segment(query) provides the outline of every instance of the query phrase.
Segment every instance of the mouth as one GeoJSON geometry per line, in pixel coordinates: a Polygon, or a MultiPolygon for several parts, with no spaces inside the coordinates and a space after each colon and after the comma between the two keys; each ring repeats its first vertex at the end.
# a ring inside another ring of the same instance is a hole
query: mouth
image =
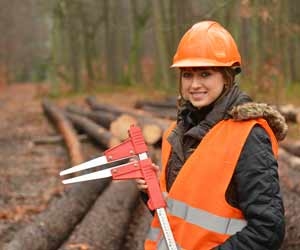
{"type": "Polygon", "coordinates": [[[207,92],[205,91],[201,91],[203,92],[193,92],[191,93],[191,97],[195,100],[200,100],[204,98],[205,96],[206,98],[207,92]]]}

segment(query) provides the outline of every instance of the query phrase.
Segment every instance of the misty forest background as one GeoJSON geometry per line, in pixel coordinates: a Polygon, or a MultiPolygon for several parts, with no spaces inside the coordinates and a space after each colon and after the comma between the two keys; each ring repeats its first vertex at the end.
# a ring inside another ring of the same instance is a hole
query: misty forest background
{"type": "Polygon", "coordinates": [[[218,21],[232,33],[241,52],[243,63],[243,72],[238,80],[242,88],[246,88],[254,98],[267,98],[274,103],[285,102],[300,92],[300,72],[298,68],[300,60],[300,0],[184,0],[50,0],[0,0],[0,85],[28,82],[45,83],[49,84],[52,94],[59,95],[66,89],[73,92],[88,91],[95,91],[104,86],[112,87],[117,86],[147,89],[158,89],[177,92],[177,71],[169,68],[180,38],[189,27],[196,22],[207,19],[218,21]]]}

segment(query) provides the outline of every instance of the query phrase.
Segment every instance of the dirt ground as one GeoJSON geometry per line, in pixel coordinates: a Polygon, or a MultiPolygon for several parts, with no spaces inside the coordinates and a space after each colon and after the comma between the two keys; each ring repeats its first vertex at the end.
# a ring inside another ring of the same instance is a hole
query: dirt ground
{"type": "Polygon", "coordinates": [[[40,99],[36,97],[38,93],[38,87],[28,84],[26,85],[12,85],[1,91],[0,96],[1,119],[0,126],[0,248],[3,243],[8,241],[13,237],[14,233],[29,222],[31,217],[45,209],[51,197],[62,190],[62,185],[58,177],[58,172],[68,163],[67,153],[62,144],[35,145],[34,140],[47,135],[54,135],[55,131],[48,123],[43,114],[40,99]]]}
{"type": "MultiPolygon", "coordinates": [[[[35,141],[46,136],[57,134],[54,128],[52,127],[43,113],[41,102],[42,98],[40,86],[32,84],[18,84],[11,85],[1,90],[0,95],[1,120],[0,125],[0,250],[3,244],[11,240],[15,233],[21,228],[31,221],[34,216],[46,209],[47,205],[53,196],[60,193],[63,189],[59,176],[59,172],[69,164],[68,155],[63,143],[47,144],[36,144],[35,141]]],[[[85,143],[83,146],[84,156],[90,159],[101,154],[95,146],[85,143]]],[[[128,105],[135,98],[121,98],[117,95],[104,95],[103,99],[109,101],[117,100],[123,106],[122,100],[128,105]]],[[[60,100],[55,104],[62,105],[69,100],[60,100]]]]}

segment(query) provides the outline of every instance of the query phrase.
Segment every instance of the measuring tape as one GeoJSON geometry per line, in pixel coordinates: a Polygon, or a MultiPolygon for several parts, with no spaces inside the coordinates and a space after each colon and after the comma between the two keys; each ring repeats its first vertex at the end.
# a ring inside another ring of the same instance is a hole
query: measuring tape
{"type": "Polygon", "coordinates": [[[157,211],[157,213],[160,223],[164,236],[166,242],[169,250],[178,250],[174,239],[173,234],[171,230],[167,216],[164,208],[159,208],[155,210],[157,211]]]}

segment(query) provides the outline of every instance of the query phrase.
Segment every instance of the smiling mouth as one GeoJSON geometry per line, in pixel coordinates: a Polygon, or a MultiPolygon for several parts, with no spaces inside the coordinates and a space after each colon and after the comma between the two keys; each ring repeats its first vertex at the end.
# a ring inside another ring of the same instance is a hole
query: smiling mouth
{"type": "Polygon", "coordinates": [[[195,99],[201,99],[205,97],[207,93],[208,92],[199,92],[195,93],[191,93],[192,98],[195,99]]]}

